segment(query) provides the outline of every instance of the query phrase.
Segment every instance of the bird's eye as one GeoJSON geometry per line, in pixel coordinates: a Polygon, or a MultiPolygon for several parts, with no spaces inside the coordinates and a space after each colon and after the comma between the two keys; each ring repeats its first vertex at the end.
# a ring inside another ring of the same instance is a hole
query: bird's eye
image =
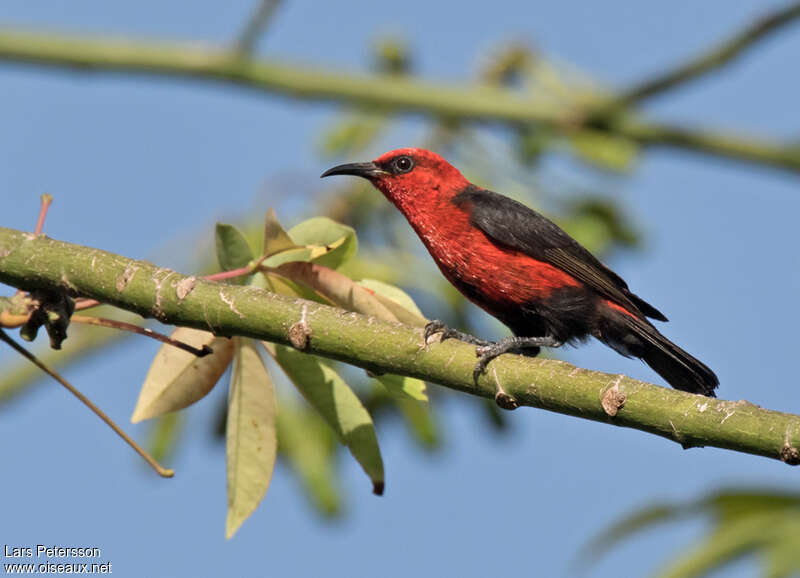
{"type": "Polygon", "coordinates": [[[406,173],[412,170],[414,166],[414,163],[411,157],[407,156],[401,156],[392,161],[392,173],[399,174],[406,173]]]}

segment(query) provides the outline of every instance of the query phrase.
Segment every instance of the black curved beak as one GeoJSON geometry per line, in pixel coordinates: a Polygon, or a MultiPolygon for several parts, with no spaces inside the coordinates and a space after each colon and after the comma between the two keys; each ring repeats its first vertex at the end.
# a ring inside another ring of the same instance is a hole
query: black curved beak
{"type": "Polygon", "coordinates": [[[372,162],[364,162],[360,163],[352,163],[339,165],[325,171],[320,178],[336,175],[351,175],[358,176],[369,179],[377,177],[388,173],[372,162]]]}

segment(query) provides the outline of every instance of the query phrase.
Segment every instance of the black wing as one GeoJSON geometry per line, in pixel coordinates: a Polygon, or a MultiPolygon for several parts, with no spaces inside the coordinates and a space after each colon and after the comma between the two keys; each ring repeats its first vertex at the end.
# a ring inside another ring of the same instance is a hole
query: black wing
{"type": "Polygon", "coordinates": [[[539,261],[546,262],[560,269],[612,301],[622,306],[631,312],[663,321],[668,321],[663,314],[630,291],[624,280],[594,257],[591,253],[550,220],[524,205],[500,194],[470,185],[453,198],[453,202],[469,210],[471,223],[496,242],[524,253],[539,261]]]}

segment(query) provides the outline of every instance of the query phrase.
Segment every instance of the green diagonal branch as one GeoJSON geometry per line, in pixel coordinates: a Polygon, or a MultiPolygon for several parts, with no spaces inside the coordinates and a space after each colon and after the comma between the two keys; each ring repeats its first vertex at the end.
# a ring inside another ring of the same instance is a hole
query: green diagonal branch
{"type": "Polygon", "coordinates": [[[645,431],[691,446],[713,446],[779,459],[791,464],[800,463],[800,416],[766,410],[744,401],[721,401],[659,387],[621,376],[580,369],[564,362],[507,355],[493,361],[477,386],[471,381],[475,357],[473,346],[452,340],[423,347],[421,329],[382,321],[311,302],[287,298],[254,287],[225,285],[196,279],[149,263],[0,227],[0,282],[24,289],[53,289],[93,298],[165,323],[209,330],[221,335],[242,335],[289,345],[306,343],[304,350],[374,371],[413,376],[467,393],[492,399],[501,384],[507,398],[524,405],[645,431]]]}
{"type": "Polygon", "coordinates": [[[800,2],[794,1],[757,20],[710,50],[666,72],[637,84],[622,92],[615,100],[615,104],[619,106],[631,105],[688,83],[728,64],[755,46],[762,40],[778,30],[785,27],[800,18],[800,2]]]}
{"type": "Polygon", "coordinates": [[[361,75],[304,66],[291,66],[264,59],[252,59],[240,51],[187,44],[121,40],[101,38],[90,39],[50,33],[44,34],[0,29],[0,60],[72,69],[194,78],[245,86],[268,93],[286,95],[296,99],[333,102],[473,122],[499,123],[513,126],[536,125],[567,135],[583,130],[585,121],[592,121],[591,130],[601,129],[644,145],[656,145],[696,151],[715,156],[767,165],[800,173],[800,147],[773,142],[747,135],[740,135],[659,124],[625,115],[612,115],[597,126],[597,114],[608,102],[587,103],[585,109],[576,109],[566,104],[533,98],[499,87],[434,83],[393,76],[361,75]]]}

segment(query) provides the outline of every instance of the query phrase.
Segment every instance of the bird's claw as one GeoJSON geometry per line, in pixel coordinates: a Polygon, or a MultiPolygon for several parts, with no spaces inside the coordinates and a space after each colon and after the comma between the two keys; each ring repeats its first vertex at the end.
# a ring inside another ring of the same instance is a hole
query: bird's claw
{"type": "Polygon", "coordinates": [[[463,332],[449,328],[445,323],[440,320],[432,320],[425,326],[423,334],[425,343],[427,344],[431,336],[437,333],[441,333],[440,341],[453,338],[457,339],[464,342],[480,346],[487,347],[492,345],[492,343],[484,340],[479,339],[473,336],[463,332]]]}
{"type": "Polygon", "coordinates": [[[493,357],[481,357],[478,361],[474,367],[473,372],[473,380],[476,386],[478,385],[478,381],[481,375],[486,372],[486,367],[493,357]]]}
{"type": "Polygon", "coordinates": [[[556,340],[553,336],[535,337],[518,337],[514,336],[505,338],[497,342],[484,342],[477,345],[475,350],[478,360],[473,371],[473,378],[476,385],[480,376],[484,373],[489,363],[494,359],[505,353],[522,353],[530,356],[534,356],[538,355],[540,347],[551,347],[556,348],[562,346],[563,342],[556,340]]]}
{"type": "Polygon", "coordinates": [[[427,344],[429,340],[434,334],[438,333],[442,333],[441,340],[446,339],[446,334],[448,327],[440,320],[432,320],[426,324],[425,328],[423,333],[424,341],[427,344]]]}

